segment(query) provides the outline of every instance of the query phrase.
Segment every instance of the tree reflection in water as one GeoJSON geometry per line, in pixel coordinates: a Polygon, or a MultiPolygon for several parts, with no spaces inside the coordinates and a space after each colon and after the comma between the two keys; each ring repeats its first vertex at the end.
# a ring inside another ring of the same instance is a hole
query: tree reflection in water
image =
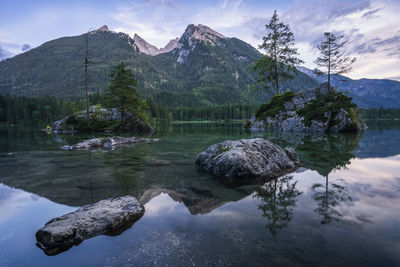
{"type": "Polygon", "coordinates": [[[256,189],[254,196],[260,199],[262,203],[258,207],[263,213],[263,217],[268,218],[268,223],[266,226],[269,230],[274,240],[279,230],[286,227],[291,220],[293,215],[293,209],[296,205],[297,197],[302,194],[296,187],[297,181],[293,182],[293,175],[287,175],[282,177],[276,178],[256,189]]]}
{"type": "MultiPolygon", "coordinates": [[[[329,182],[328,175],[325,175],[325,184],[317,183],[312,186],[312,190],[314,191],[314,200],[318,203],[318,207],[314,211],[322,217],[321,224],[327,224],[333,221],[340,221],[341,217],[343,216],[338,209],[340,208],[340,204],[346,202],[351,202],[352,200],[351,196],[349,196],[347,189],[342,185],[337,183],[329,182]]],[[[339,182],[340,180],[335,181],[339,182]]]]}

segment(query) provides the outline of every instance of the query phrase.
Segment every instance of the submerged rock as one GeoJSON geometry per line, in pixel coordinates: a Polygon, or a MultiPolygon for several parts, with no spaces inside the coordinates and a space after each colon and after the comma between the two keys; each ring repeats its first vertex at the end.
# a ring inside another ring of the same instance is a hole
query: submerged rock
{"type": "Polygon", "coordinates": [[[92,138],[71,146],[67,145],[61,147],[61,149],[66,150],[82,150],[96,148],[110,148],[121,145],[130,144],[137,144],[157,142],[160,140],[158,139],[153,139],[137,137],[127,137],[113,136],[115,137],[99,138],[92,138]]]}
{"type": "Polygon", "coordinates": [[[332,88],[328,88],[327,83],[323,83],[319,88],[317,88],[298,93],[288,92],[281,95],[274,96],[269,103],[263,104],[251,119],[248,126],[252,131],[263,130],[272,130],[286,132],[296,131],[311,132],[360,132],[366,130],[366,125],[362,120],[358,111],[357,107],[350,98],[332,88]]]}
{"type": "Polygon", "coordinates": [[[267,178],[272,178],[293,171],[299,164],[296,153],[293,148],[287,147],[283,149],[279,146],[263,138],[258,138],[254,139],[243,139],[235,141],[226,141],[211,146],[197,156],[196,163],[204,170],[216,177],[221,178],[228,183],[237,184],[245,183],[254,179],[267,178]]]}
{"type": "Polygon", "coordinates": [[[84,206],[75,211],[53,219],[46,223],[44,227],[38,230],[35,234],[38,246],[48,255],[56,255],[67,250],[73,246],[79,244],[86,239],[102,234],[111,236],[118,235],[130,227],[138,220],[142,217],[145,211],[143,205],[138,202],[133,196],[118,197],[120,198],[102,200],[94,204],[84,206]]]}

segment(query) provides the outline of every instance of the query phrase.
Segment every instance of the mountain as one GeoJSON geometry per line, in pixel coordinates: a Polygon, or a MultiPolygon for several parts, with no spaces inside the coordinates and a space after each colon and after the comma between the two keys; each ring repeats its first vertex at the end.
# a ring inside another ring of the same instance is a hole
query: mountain
{"type": "MultiPolygon", "coordinates": [[[[228,38],[204,25],[197,25],[190,24],[181,37],[170,41],[165,47],[160,49],[148,43],[136,33],[132,39],[128,34],[110,31],[106,25],[87,34],[77,36],[65,37],[50,41],[28,51],[0,62],[0,94],[22,95],[32,97],[48,95],[69,99],[83,98],[85,90],[84,85],[84,74],[85,42],[86,36],[88,41],[89,75],[89,85],[91,94],[102,91],[108,87],[110,69],[123,60],[133,70],[138,81],[138,89],[141,94],[151,98],[155,101],[170,106],[208,106],[226,104],[248,103],[248,99],[241,93],[256,80],[255,74],[251,69],[251,65],[261,56],[260,52],[250,45],[236,38],[228,38]]],[[[284,84],[285,89],[297,91],[309,89],[317,86],[319,82],[300,72],[293,81],[284,84]]],[[[265,101],[264,95],[259,94],[258,102],[265,101]]]]}
{"type": "MultiPolygon", "coordinates": [[[[365,79],[354,80],[341,75],[331,75],[331,84],[338,87],[338,90],[349,95],[359,107],[366,108],[377,108],[381,107],[390,108],[400,108],[400,82],[386,79],[365,79]]],[[[327,81],[327,75],[317,75],[310,69],[303,67],[298,67],[299,70],[322,83],[327,81]]]]}
{"type": "Polygon", "coordinates": [[[148,43],[138,35],[136,34],[134,34],[134,39],[133,37],[136,46],[137,46],[139,51],[146,54],[150,55],[154,55],[159,54],[159,49],[156,47],[148,43]]]}
{"type": "Polygon", "coordinates": [[[137,34],[134,34],[134,39],[133,37],[136,47],[137,47],[139,52],[149,55],[154,56],[162,53],[166,53],[176,48],[179,41],[179,38],[173,39],[169,41],[167,45],[163,48],[158,48],[152,45],[147,42],[137,34]]]}

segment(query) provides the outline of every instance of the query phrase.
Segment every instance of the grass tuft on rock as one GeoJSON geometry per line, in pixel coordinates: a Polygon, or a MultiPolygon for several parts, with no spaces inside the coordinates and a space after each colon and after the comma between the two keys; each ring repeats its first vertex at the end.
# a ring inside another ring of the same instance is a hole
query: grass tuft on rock
{"type": "Polygon", "coordinates": [[[284,111],[285,109],[284,104],[289,101],[290,101],[296,96],[295,92],[290,91],[282,94],[273,96],[269,102],[261,105],[259,109],[257,110],[255,115],[257,120],[264,120],[268,117],[274,117],[278,112],[282,110],[284,111]]]}

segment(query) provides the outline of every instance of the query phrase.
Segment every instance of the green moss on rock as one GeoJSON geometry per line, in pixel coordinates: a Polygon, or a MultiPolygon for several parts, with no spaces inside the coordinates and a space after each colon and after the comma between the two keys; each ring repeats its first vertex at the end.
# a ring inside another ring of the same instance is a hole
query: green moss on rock
{"type": "MultiPolygon", "coordinates": [[[[326,114],[331,111],[331,118],[335,118],[336,115],[339,114],[340,110],[343,109],[348,112],[351,117],[352,121],[358,121],[357,117],[358,117],[356,110],[358,106],[352,102],[352,98],[345,95],[339,92],[333,91],[328,92],[330,93],[317,95],[315,99],[305,104],[302,109],[297,110],[297,114],[305,119],[303,121],[306,126],[310,126],[313,120],[320,121],[325,123],[327,120],[326,114]]],[[[337,122],[333,121],[329,123],[333,125],[337,122]]]]}
{"type": "Polygon", "coordinates": [[[284,112],[285,108],[284,106],[286,102],[290,101],[296,96],[295,92],[290,91],[282,94],[273,96],[269,102],[261,105],[259,109],[257,110],[255,115],[258,121],[259,120],[264,120],[268,117],[272,117],[274,116],[282,110],[283,110],[284,112]]]}
{"type": "Polygon", "coordinates": [[[263,104],[257,111],[250,128],[256,130],[262,125],[264,129],[271,129],[281,131],[298,131],[321,132],[359,132],[366,129],[365,123],[361,120],[357,105],[353,103],[351,98],[337,91],[331,87],[329,89],[327,83],[323,83],[317,88],[303,92],[298,93],[290,92],[272,97],[269,103],[263,104]]]}
{"type": "Polygon", "coordinates": [[[89,122],[84,118],[75,116],[70,116],[66,121],[63,126],[60,130],[68,130],[73,129],[80,132],[86,132],[109,131],[115,131],[119,129],[122,123],[118,120],[102,120],[94,118],[91,118],[89,122]]]}

